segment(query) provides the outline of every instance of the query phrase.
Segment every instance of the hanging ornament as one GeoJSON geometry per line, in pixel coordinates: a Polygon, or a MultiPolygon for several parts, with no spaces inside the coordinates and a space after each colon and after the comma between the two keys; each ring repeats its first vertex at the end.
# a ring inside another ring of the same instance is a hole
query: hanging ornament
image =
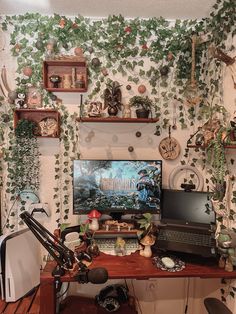
{"type": "Polygon", "coordinates": [[[180,149],[180,145],[178,142],[175,138],[171,137],[171,128],[169,125],[169,136],[161,140],[161,141],[159,145],[159,151],[163,159],[168,160],[173,160],[175,159],[179,156],[181,148],[180,149]]]}
{"type": "Polygon", "coordinates": [[[13,47],[15,48],[15,52],[18,53],[19,53],[21,49],[21,45],[19,44],[17,44],[13,47]]]}
{"type": "Polygon", "coordinates": [[[106,68],[102,68],[101,71],[104,76],[107,76],[108,74],[108,70],[106,68]]]}
{"type": "Polygon", "coordinates": [[[169,71],[169,67],[166,65],[160,68],[160,72],[161,76],[167,76],[167,75],[169,71]]]}
{"type": "Polygon", "coordinates": [[[99,59],[97,58],[93,58],[92,60],[92,64],[95,68],[96,67],[100,66],[101,63],[99,59]]]}
{"type": "Polygon", "coordinates": [[[131,33],[132,30],[130,26],[128,26],[123,30],[127,33],[131,33]]]}
{"type": "Polygon", "coordinates": [[[186,104],[190,106],[194,106],[200,103],[201,99],[200,94],[200,92],[198,88],[197,83],[195,79],[195,65],[196,67],[195,58],[196,46],[197,36],[195,35],[193,35],[191,39],[192,43],[192,59],[191,74],[191,78],[190,82],[188,82],[184,92],[184,96],[186,99],[186,104]]]}
{"type": "Polygon", "coordinates": [[[147,44],[146,43],[142,45],[142,49],[145,50],[149,49],[148,48],[147,44]]]}
{"type": "Polygon", "coordinates": [[[44,45],[41,39],[38,39],[35,44],[35,46],[38,50],[42,50],[44,47],[44,45]]]}
{"type": "Polygon", "coordinates": [[[33,72],[31,67],[27,66],[23,68],[23,74],[26,76],[30,77],[31,76],[33,72]]]}
{"type": "Polygon", "coordinates": [[[94,48],[92,47],[88,47],[88,51],[91,55],[94,51],[94,48]]]}
{"type": "Polygon", "coordinates": [[[78,24],[74,22],[72,25],[73,30],[74,29],[78,28],[78,24]]]}
{"type": "Polygon", "coordinates": [[[167,60],[170,61],[174,58],[174,56],[172,52],[170,50],[167,55],[167,60]]]}
{"type": "Polygon", "coordinates": [[[142,94],[146,92],[146,86],[142,84],[138,86],[138,91],[141,95],[142,94]]]}
{"type": "Polygon", "coordinates": [[[62,28],[64,28],[66,24],[66,23],[65,19],[62,18],[59,23],[59,27],[62,28]]]}
{"type": "Polygon", "coordinates": [[[83,56],[83,51],[81,47],[76,47],[74,50],[75,55],[78,56],[83,56]]]}

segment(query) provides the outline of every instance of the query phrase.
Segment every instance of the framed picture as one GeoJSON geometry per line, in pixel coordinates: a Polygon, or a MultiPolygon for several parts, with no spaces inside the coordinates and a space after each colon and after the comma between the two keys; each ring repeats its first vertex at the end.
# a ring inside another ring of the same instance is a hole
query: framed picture
{"type": "Polygon", "coordinates": [[[34,109],[35,108],[41,108],[42,106],[42,97],[41,93],[39,89],[35,87],[29,87],[27,93],[27,104],[28,108],[34,109]]]}

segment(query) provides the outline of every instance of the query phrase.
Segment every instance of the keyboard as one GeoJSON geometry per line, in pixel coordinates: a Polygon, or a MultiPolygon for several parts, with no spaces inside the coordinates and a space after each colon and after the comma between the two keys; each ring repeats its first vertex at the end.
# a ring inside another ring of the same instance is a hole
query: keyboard
{"type": "Polygon", "coordinates": [[[165,241],[182,243],[195,245],[199,246],[203,246],[210,247],[214,246],[214,239],[208,234],[195,233],[180,231],[176,230],[172,230],[160,229],[160,231],[158,235],[158,240],[162,240],[165,241]]]}
{"type": "MultiPolygon", "coordinates": [[[[115,248],[116,238],[99,238],[97,239],[96,240],[96,244],[98,245],[100,252],[102,252],[111,255],[117,255],[115,251],[115,248]]],[[[125,246],[125,255],[129,255],[132,253],[133,253],[139,249],[139,243],[138,238],[127,238],[129,239],[124,239],[126,243],[125,246]]]]}

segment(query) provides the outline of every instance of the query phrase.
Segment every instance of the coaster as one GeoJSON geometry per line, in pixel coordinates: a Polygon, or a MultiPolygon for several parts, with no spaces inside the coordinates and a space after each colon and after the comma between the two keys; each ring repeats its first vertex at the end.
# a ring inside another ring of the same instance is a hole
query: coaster
{"type": "Polygon", "coordinates": [[[153,262],[159,269],[171,272],[175,272],[182,271],[185,267],[185,262],[184,262],[175,256],[163,255],[159,255],[161,256],[157,256],[153,257],[153,262]]]}

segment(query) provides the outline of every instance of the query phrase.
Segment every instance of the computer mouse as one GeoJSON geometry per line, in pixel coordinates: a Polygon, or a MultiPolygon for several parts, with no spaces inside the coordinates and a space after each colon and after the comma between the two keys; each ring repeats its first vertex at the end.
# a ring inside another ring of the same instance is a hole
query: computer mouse
{"type": "Polygon", "coordinates": [[[175,266],[175,262],[169,257],[164,257],[162,258],[161,259],[161,260],[165,267],[170,269],[174,267],[175,266]]]}

